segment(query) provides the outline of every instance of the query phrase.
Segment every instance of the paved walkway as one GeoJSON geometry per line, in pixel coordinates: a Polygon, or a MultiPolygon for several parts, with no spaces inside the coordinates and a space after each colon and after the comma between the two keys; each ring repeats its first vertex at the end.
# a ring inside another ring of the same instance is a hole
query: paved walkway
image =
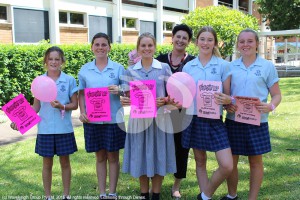
{"type": "MultiPolygon", "coordinates": [[[[10,126],[10,121],[6,116],[4,113],[2,116],[1,114],[1,120],[2,118],[6,121],[4,123],[0,123],[0,146],[3,145],[9,144],[25,140],[27,139],[36,137],[37,133],[37,126],[35,126],[28,131],[23,135],[19,132],[11,129],[10,126]]],[[[80,114],[79,107],[78,109],[72,112],[72,123],[74,128],[80,126],[82,126],[82,122],[80,122],[79,118],[80,114]]],[[[130,110],[129,107],[125,107],[124,109],[124,113],[125,115],[129,115],[130,110]]]]}
{"type": "MultiPolygon", "coordinates": [[[[35,126],[28,131],[23,135],[19,132],[11,129],[10,126],[10,121],[4,114],[0,116],[2,117],[1,118],[6,121],[4,123],[0,123],[0,146],[17,142],[32,138],[35,138],[37,134],[37,126],[35,126]]],[[[82,126],[82,122],[80,122],[79,117],[80,113],[78,108],[77,110],[72,112],[72,121],[74,128],[80,126],[82,126]]]]}

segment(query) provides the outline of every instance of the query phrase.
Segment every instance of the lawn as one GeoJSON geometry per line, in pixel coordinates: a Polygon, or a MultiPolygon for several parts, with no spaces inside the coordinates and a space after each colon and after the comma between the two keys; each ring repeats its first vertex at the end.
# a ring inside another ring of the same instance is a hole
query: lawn
{"type": "MultiPolygon", "coordinates": [[[[299,88],[300,78],[283,78],[280,82],[283,99],[275,114],[271,114],[269,118],[271,137],[272,151],[264,156],[265,176],[258,199],[268,200],[266,199],[281,199],[294,200],[299,199],[300,195],[300,90],[299,88]]],[[[35,140],[31,139],[26,141],[8,145],[0,146],[0,199],[42,199],[43,191],[41,172],[42,163],[42,159],[34,153],[35,140]]],[[[71,156],[72,168],[72,180],[71,193],[74,199],[92,199],[97,198],[98,191],[97,182],[95,171],[95,161],[94,154],[89,154],[85,152],[84,147],[83,130],[81,126],[75,129],[79,151],[71,156]]],[[[187,179],[182,182],[181,192],[184,198],[182,199],[194,199],[199,192],[195,172],[195,163],[193,159],[192,151],[190,151],[187,179]]],[[[127,174],[120,173],[118,188],[118,194],[128,199],[132,199],[139,194],[139,188],[138,179],[133,178],[127,174]]],[[[246,157],[241,157],[239,164],[240,181],[238,188],[238,194],[241,199],[247,199],[247,195],[249,186],[249,171],[248,162],[246,157]]],[[[57,157],[55,157],[53,172],[52,192],[56,200],[62,193],[62,184],[60,176],[60,169],[57,157]]],[[[170,190],[173,180],[173,175],[169,175],[164,178],[161,200],[170,199],[170,190]]],[[[217,165],[214,154],[208,153],[208,171],[210,175],[216,169],[217,165]]],[[[226,185],[225,183],[218,188],[213,199],[220,199],[220,197],[226,194],[226,185]]],[[[121,151],[120,159],[122,160],[123,151],[121,151]]]]}

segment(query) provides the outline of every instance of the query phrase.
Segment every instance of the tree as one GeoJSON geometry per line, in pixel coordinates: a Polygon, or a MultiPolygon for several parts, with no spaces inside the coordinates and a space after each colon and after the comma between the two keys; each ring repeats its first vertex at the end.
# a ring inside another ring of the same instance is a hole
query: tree
{"type": "Polygon", "coordinates": [[[258,22],[256,18],[250,15],[245,14],[237,10],[233,10],[228,8],[224,6],[211,6],[203,8],[197,8],[193,11],[186,15],[181,22],[186,24],[192,28],[194,37],[196,36],[201,27],[205,26],[209,26],[213,27],[216,32],[217,32],[219,44],[219,49],[221,54],[224,58],[228,56],[233,54],[233,52],[235,45],[236,37],[240,31],[246,28],[250,28],[254,30],[259,30],[258,22]]]}
{"type": "Polygon", "coordinates": [[[255,3],[259,5],[258,11],[264,18],[267,23],[267,24],[271,29],[273,31],[278,30],[282,30],[299,29],[300,27],[300,0],[256,0],[255,3]]]}

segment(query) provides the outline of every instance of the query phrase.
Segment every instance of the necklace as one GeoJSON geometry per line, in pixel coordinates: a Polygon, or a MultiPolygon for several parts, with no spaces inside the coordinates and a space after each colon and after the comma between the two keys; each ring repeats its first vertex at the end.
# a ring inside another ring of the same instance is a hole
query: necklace
{"type": "Polygon", "coordinates": [[[169,56],[170,65],[173,67],[177,67],[181,66],[181,65],[184,60],[186,56],[186,52],[180,61],[179,64],[175,65],[173,64],[172,59],[172,51],[169,56]]]}

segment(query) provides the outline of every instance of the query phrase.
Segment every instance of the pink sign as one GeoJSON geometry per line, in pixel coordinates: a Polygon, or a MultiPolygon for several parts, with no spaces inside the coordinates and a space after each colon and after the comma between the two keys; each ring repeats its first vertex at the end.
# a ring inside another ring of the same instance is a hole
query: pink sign
{"type": "Polygon", "coordinates": [[[214,99],[214,94],[215,92],[219,92],[221,91],[222,83],[219,81],[204,81],[200,80],[198,81],[197,90],[197,94],[196,98],[197,102],[197,116],[200,117],[214,119],[220,119],[220,105],[217,104],[214,99]]]}
{"type": "Polygon", "coordinates": [[[147,118],[156,117],[156,109],[157,111],[156,104],[156,84],[155,80],[146,80],[144,81],[131,81],[130,84],[130,90],[131,110],[131,118],[147,118]]]}
{"type": "Polygon", "coordinates": [[[238,109],[235,113],[235,121],[243,123],[251,124],[255,125],[260,126],[261,114],[256,108],[256,104],[259,104],[260,102],[259,98],[237,96],[236,96],[235,97],[237,107],[238,105],[238,109]]]}
{"type": "Polygon", "coordinates": [[[29,103],[25,98],[23,94],[19,94],[18,96],[14,98],[2,107],[2,109],[6,114],[11,121],[16,123],[17,127],[21,134],[23,134],[33,127],[35,125],[40,122],[41,119],[36,113],[29,103]]]}
{"type": "Polygon", "coordinates": [[[85,94],[85,99],[88,119],[92,122],[111,121],[110,102],[110,94],[108,90],[108,88],[87,88],[84,90],[85,94]]]}

